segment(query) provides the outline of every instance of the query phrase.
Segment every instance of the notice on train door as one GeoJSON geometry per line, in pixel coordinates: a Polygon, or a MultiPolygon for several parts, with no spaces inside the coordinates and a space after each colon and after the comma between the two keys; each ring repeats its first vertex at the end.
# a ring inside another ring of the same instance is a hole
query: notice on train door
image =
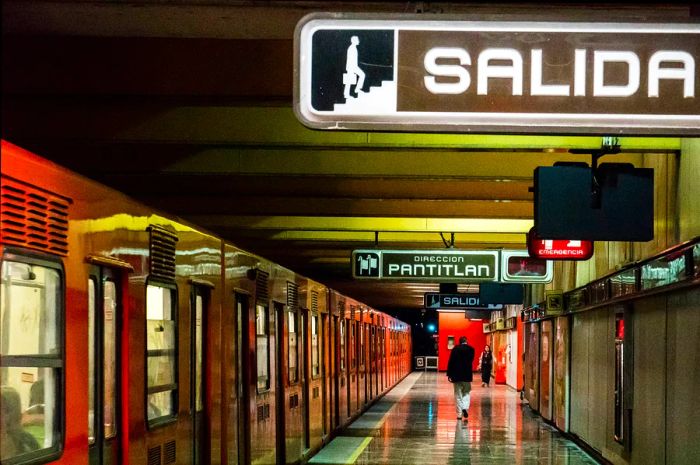
{"type": "Polygon", "coordinates": [[[575,21],[478,21],[444,20],[434,16],[398,15],[391,16],[339,14],[311,14],[300,21],[295,32],[295,68],[294,109],[299,120],[310,128],[332,130],[372,130],[542,134],[563,133],[598,134],[604,131],[630,135],[659,134],[697,135],[700,124],[700,82],[697,63],[700,58],[700,23],[598,23],[575,21]]]}

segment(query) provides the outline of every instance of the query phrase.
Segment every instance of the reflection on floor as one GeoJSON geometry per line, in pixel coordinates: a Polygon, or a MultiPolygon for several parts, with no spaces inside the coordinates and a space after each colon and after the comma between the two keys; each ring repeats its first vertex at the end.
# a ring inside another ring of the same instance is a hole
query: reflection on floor
{"type": "Polygon", "coordinates": [[[497,385],[486,388],[477,382],[473,382],[472,399],[468,422],[457,421],[452,387],[443,373],[415,371],[309,461],[314,464],[418,464],[422,465],[445,464],[475,465],[482,464],[540,464],[565,465],[594,464],[598,463],[575,444],[564,437],[554,428],[546,424],[525,405],[521,405],[518,393],[505,386],[497,385]]]}

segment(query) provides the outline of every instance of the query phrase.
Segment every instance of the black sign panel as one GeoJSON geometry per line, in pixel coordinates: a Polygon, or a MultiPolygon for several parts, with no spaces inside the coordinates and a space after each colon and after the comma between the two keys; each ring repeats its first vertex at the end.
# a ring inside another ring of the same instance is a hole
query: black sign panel
{"type": "Polygon", "coordinates": [[[463,283],[474,282],[496,281],[498,277],[499,251],[425,250],[355,250],[352,255],[353,269],[353,278],[358,279],[380,279],[387,280],[457,282],[463,283]]]}
{"type": "Polygon", "coordinates": [[[638,241],[645,242],[654,238],[654,171],[649,168],[635,168],[631,165],[602,163],[593,174],[591,167],[565,166],[539,167],[535,169],[534,180],[534,216],[535,228],[538,234],[549,239],[568,239],[575,237],[582,240],[597,241],[638,241]],[[597,188],[594,196],[593,185],[597,188]]]}
{"type": "Polygon", "coordinates": [[[524,296],[524,288],[522,284],[489,283],[480,284],[480,296],[482,302],[496,304],[496,303],[505,304],[522,304],[524,296]]]}
{"type": "Polygon", "coordinates": [[[485,320],[490,320],[491,316],[491,310],[479,310],[469,309],[465,311],[465,318],[467,319],[480,320],[478,319],[485,320]]]}
{"type": "Polygon", "coordinates": [[[448,309],[478,309],[499,310],[503,308],[503,305],[495,305],[481,304],[479,294],[469,293],[424,293],[424,308],[433,309],[443,308],[448,309]]]}

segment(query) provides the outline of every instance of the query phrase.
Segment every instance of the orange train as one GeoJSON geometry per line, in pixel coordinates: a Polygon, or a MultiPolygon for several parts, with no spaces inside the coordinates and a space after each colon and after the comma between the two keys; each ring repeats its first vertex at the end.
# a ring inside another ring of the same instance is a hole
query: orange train
{"type": "Polygon", "coordinates": [[[2,418],[0,464],[56,463],[74,465],[265,464],[302,463],[411,370],[410,328],[400,321],[182,221],[159,212],[3,140],[1,200],[0,374],[2,418]]]}

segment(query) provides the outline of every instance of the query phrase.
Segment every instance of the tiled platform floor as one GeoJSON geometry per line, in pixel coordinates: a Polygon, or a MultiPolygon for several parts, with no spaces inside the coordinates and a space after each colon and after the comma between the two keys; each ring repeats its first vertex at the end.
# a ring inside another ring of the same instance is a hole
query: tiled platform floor
{"type": "Polygon", "coordinates": [[[444,373],[426,372],[415,372],[410,375],[309,461],[314,464],[415,464],[426,465],[449,464],[471,465],[490,464],[536,464],[567,465],[594,464],[598,463],[575,444],[564,437],[554,428],[546,424],[525,405],[521,404],[518,393],[511,389],[500,385],[482,388],[480,383],[474,381],[468,422],[457,421],[452,388],[444,373]]]}

